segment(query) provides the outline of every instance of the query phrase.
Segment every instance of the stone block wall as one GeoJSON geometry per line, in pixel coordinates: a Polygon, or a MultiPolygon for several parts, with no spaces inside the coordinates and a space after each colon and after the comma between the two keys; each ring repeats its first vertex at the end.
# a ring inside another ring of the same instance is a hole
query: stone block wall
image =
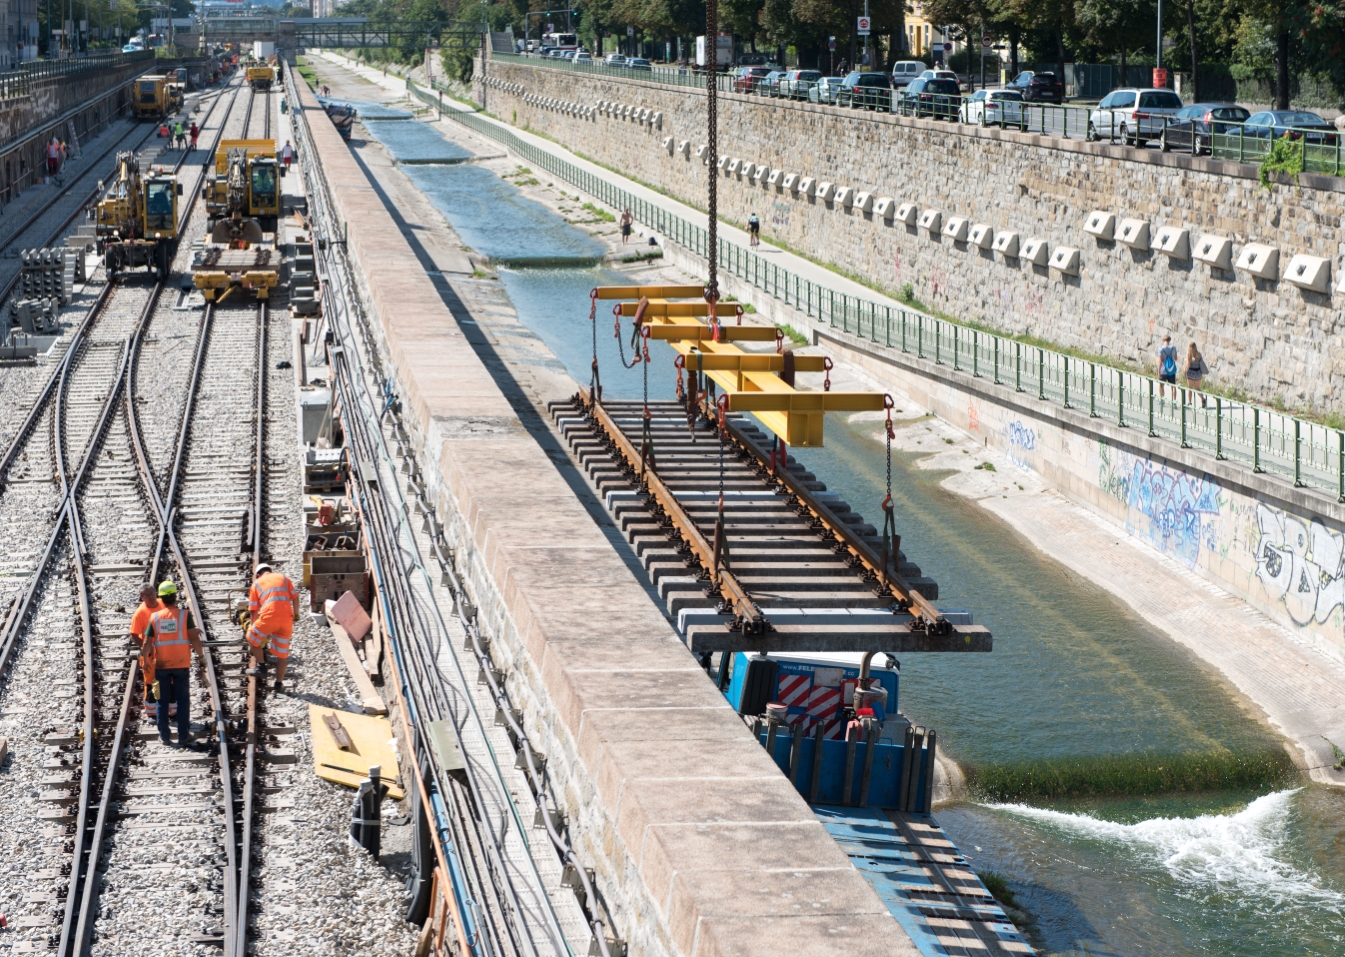
{"type": "MultiPolygon", "coordinates": [[[[1345,294],[1307,292],[1286,281],[1269,281],[1092,238],[1083,227],[1094,209],[1149,222],[1153,233],[1166,224],[1188,227],[1191,246],[1205,233],[1232,238],[1234,261],[1244,243],[1259,242],[1279,248],[1282,271],[1297,252],[1331,259],[1333,285],[1345,260],[1345,180],[1303,175],[1299,184],[1260,188],[1254,166],[926,120],[733,94],[720,94],[719,154],[934,209],[1020,235],[1080,250],[1079,276],[1062,273],[735,175],[720,173],[720,217],[741,224],[756,211],[767,238],[896,294],[908,282],[919,300],[956,318],[980,321],[1006,332],[1032,334],[1067,348],[1152,366],[1162,335],[1199,343],[1216,379],[1268,401],[1280,395],[1291,407],[1345,408],[1345,346],[1337,333],[1345,294]]],[[[702,90],[491,60],[475,78],[477,97],[494,116],[553,138],[572,150],[703,209],[709,172],[695,154],[705,139],[705,94],[702,90]],[[590,107],[607,100],[661,114],[659,127],[602,113],[590,118],[562,106],[590,107]]]]}

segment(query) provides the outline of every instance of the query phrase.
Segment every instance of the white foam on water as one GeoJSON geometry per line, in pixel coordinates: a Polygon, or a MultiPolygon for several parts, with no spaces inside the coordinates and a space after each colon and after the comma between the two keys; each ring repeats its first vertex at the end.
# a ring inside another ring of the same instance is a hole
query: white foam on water
{"type": "Polygon", "coordinates": [[[1233,891],[1269,902],[1298,906],[1309,904],[1345,914],[1345,893],[1325,886],[1313,875],[1301,870],[1283,858],[1289,841],[1288,826],[1295,789],[1266,794],[1235,814],[1220,815],[1208,814],[1192,818],[1156,818],[1125,825],[1084,814],[1073,814],[1019,804],[990,804],[991,808],[1087,839],[1121,845],[1165,868],[1172,878],[1192,888],[1202,886],[1233,891]]]}

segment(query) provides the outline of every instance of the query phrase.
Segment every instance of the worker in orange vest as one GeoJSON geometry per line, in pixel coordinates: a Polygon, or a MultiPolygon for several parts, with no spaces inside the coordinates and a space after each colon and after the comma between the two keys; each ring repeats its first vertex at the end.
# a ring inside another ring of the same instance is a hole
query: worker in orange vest
{"type": "Polygon", "coordinates": [[[256,569],[256,576],[249,595],[249,615],[250,625],[247,636],[251,651],[252,665],[247,671],[247,675],[256,675],[268,644],[278,660],[274,688],[277,692],[284,691],[283,683],[290,651],[293,625],[300,613],[298,592],[293,582],[286,576],[273,570],[269,564],[259,563],[256,569]]]}
{"type": "Polygon", "coordinates": [[[129,629],[131,638],[141,650],[139,661],[144,684],[145,715],[147,719],[157,721],[158,704],[154,695],[155,669],[152,646],[145,648],[145,632],[152,615],[164,606],[158,600],[155,587],[146,583],[139,592],[140,604],[132,616],[129,629]]]}
{"type": "Polygon", "coordinates": [[[172,746],[169,729],[169,711],[163,704],[173,701],[177,706],[178,747],[196,750],[190,736],[189,677],[193,651],[199,656],[203,655],[199,631],[190,612],[177,606],[177,587],[173,581],[167,579],[158,586],[158,595],[163,607],[152,613],[145,630],[146,645],[152,645],[159,703],[157,722],[160,739],[165,745],[172,746]]]}

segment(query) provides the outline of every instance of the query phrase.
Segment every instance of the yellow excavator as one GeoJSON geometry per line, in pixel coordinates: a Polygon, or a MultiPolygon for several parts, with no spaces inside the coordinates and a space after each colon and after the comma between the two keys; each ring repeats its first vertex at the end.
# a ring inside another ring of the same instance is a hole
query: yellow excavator
{"type": "Polygon", "coordinates": [[[167,279],[178,236],[178,216],[177,201],[182,189],[175,176],[153,167],[148,174],[142,174],[137,156],[133,151],[119,153],[117,179],[96,208],[95,218],[98,249],[104,256],[109,279],[126,270],[146,267],[162,280],[167,279]]]}

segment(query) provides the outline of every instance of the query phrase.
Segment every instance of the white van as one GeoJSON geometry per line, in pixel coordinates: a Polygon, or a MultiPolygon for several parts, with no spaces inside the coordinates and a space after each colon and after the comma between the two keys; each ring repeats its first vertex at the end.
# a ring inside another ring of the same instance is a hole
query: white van
{"type": "Polygon", "coordinates": [[[1156,88],[1138,89],[1118,89],[1106,96],[1090,114],[1086,136],[1090,140],[1119,138],[1126,145],[1142,147],[1151,139],[1160,139],[1167,119],[1183,108],[1182,100],[1174,91],[1156,88]]]}
{"type": "Polygon", "coordinates": [[[928,69],[927,65],[920,61],[899,61],[893,65],[892,82],[894,88],[903,88],[915,79],[919,78],[922,73],[928,69]]]}

